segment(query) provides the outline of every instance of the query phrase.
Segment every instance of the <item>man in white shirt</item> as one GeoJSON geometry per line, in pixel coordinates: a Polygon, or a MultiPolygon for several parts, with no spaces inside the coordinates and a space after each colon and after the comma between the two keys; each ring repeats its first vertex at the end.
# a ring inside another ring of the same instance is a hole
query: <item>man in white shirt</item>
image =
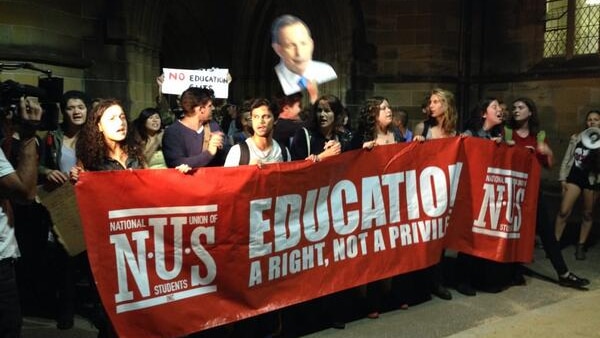
{"type": "Polygon", "coordinates": [[[17,285],[15,275],[15,261],[20,255],[12,222],[8,199],[31,202],[35,198],[36,188],[38,158],[34,124],[41,119],[42,110],[40,105],[22,96],[18,109],[21,120],[18,131],[21,138],[21,146],[17,155],[19,162],[15,170],[6,157],[4,151],[0,148],[0,300],[0,337],[20,337],[22,321],[17,285]]]}
{"type": "Polygon", "coordinates": [[[259,98],[251,101],[250,105],[252,129],[253,135],[245,140],[244,144],[237,144],[231,148],[226,158],[224,166],[229,167],[247,164],[263,164],[290,161],[291,157],[287,148],[281,147],[277,141],[273,140],[272,133],[273,135],[274,117],[270,109],[269,101],[265,99],[259,98]]]}
{"type": "Polygon", "coordinates": [[[272,47],[280,58],[280,63],[275,66],[275,71],[285,94],[289,95],[306,89],[310,89],[311,84],[315,83],[319,84],[338,78],[334,70],[329,64],[312,60],[314,45],[308,26],[300,19],[291,15],[284,15],[277,18],[272,25],[272,47]]]}

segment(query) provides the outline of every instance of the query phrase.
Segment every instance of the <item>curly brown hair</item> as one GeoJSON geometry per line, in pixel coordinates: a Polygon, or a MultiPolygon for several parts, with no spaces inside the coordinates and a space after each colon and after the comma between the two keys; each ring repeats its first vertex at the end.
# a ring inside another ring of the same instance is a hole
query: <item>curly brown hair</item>
{"type": "MultiPolygon", "coordinates": [[[[387,98],[379,96],[375,96],[366,100],[365,104],[361,107],[360,111],[359,120],[359,127],[358,132],[361,137],[363,142],[371,141],[376,138],[376,121],[380,111],[381,104],[385,101],[390,102],[387,98]]],[[[391,128],[391,125],[387,128],[391,128]]]]}
{"type": "MultiPolygon", "coordinates": [[[[98,125],[102,116],[107,109],[116,105],[122,107],[121,103],[115,99],[102,99],[92,110],[81,130],[76,145],[76,151],[77,157],[83,165],[84,169],[94,171],[100,169],[105,160],[108,156],[108,150],[105,142],[103,133],[99,130],[98,125]]],[[[126,138],[119,143],[128,156],[137,159],[139,163],[145,166],[145,161],[141,145],[134,141],[135,138],[127,134],[126,138]]]]}

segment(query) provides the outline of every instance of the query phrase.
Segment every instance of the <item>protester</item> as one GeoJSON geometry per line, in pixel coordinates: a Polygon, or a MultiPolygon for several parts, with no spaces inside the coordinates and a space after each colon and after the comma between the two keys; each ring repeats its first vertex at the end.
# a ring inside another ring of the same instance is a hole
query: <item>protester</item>
{"type": "MultiPolygon", "coordinates": [[[[136,142],[135,138],[128,134],[128,124],[126,115],[119,101],[112,99],[104,99],[99,102],[97,106],[93,108],[90,115],[82,128],[76,147],[77,159],[77,165],[70,170],[70,179],[76,183],[82,171],[101,171],[112,170],[141,169],[146,167],[142,145],[136,142]]],[[[92,320],[99,331],[98,337],[116,337],[116,333],[110,322],[108,316],[98,303],[98,308],[92,320]]]]}
{"type": "MultiPolygon", "coordinates": [[[[430,91],[429,102],[427,106],[427,119],[415,126],[413,140],[422,142],[426,140],[452,137],[456,136],[456,131],[457,113],[454,96],[450,91],[438,88],[430,91]]],[[[431,290],[431,294],[445,300],[452,300],[452,295],[444,285],[442,265],[444,254],[443,252],[439,263],[425,270],[430,274],[431,290]]]]}
{"type": "MultiPolygon", "coordinates": [[[[245,105],[249,111],[251,118],[251,136],[240,143],[233,146],[229,152],[225,161],[224,167],[233,167],[243,165],[256,165],[261,166],[264,164],[291,161],[291,155],[286,147],[280,145],[273,137],[274,117],[270,109],[270,105],[269,101],[263,98],[256,98],[248,101],[245,105]]],[[[232,327],[234,334],[231,336],[240,336],[249,337],[256,336],[263,337],[272,335],[281,329],[281,316],[280,312],[271,312],[260,316],[243,321],[238,322],[232,327]]]]}
{"type": "Polygon", "coordinates": [[[3,149],[0,148],[0,296],[0,337],[20,337],[22,322],[20,303],[15,271],[15,262],[20,255],[19,249],[15,235],[15,229],[8,200],[24,203],[32,202],[36,195],[36,186],[38,171],[38,157],[35,133],[37,125],[41,118],[42,110],[39,104],[27,97],[20,97],[15,112],[22,119],[16,127],[20,137],[21,144],[17,151],[18,161],[16,169],[8,162],[3,149]]]}
{"type": "Polygon", "coordinates": [[[302,94],[298,93],[287,96],[283,95],[278,95],[275,101],[278,108],[278,115],[274,127],[273,138],[281,145],[290,149],[292,144],[293,138],[297,131],[303,127],[304,123],[300,116],[300,112],[302,111],[302,94]]]}
{"type": "Polygon", "coordinates": [[[408,127],[408,113],[404,110],[400,109],[393,112],[393,123],[395,127],[399,133],[401,138],[406,142],[412,141],[413,137],[413,133],[408,127]]]}
{"type": "Polygon", "coordinates": [[[204,88],[196,88],[192,87],[184,91],[181,96],[181,106],[184,111],[184,115],[181,119],[176,121],[166,129],[163,138],[163,152],[167,166],[173,168],[184,164],[192,168],[208,166],[218,166],[223,164],[227,149],[224,135],[216,122],[212,121],[214,95],[212,90],[204,88]]]}
{"type": "MultiPolygon", "coordinates": [[[[467,296],[476,296],[476,291],[474,286],[485,291],[498,292],[506,286],[507,280],[510,280],[512,264],[499,263],[460,252],[458,252],[456,263],[456,277],[457,281],[456,290],[460,293],[467,296]],[[506,271],[509,277],[503,280],[497,276],[506,271]]],[[[502,141],[502,111],[498,99],[494,98],[483,98],[477,105],[473,111],[467,125],[466,130],[461,134],[464,136],[472,136],[487,139],[499,143],[502,141]]]]}
{"type": "Polygon", "coordinates": [[[236,125],[236,122],[238,114],[238,108],[235,104],[229,103],[225,103],[220,110],[221,119],[220,128],[227,136],[230,144],[233,144],[233,135],[239,131],[236,125]]]}
{"type": "MultiPolygon", "coordinates": [[[[594,185],[600,182],[600,172],[593,169],[588,158],[592,150],[587,148],[582,142],[582,132],[571,136],[569,144],[561,164],[559,178],[562,188],[562,200],[560,210],[556,217],[555,226],[555,235],[557,240],[560,241],[568,219],[575,203],[581,194],[583,197],[583,212],[581,225],[578,240],[576,247],[575,256],[577,260],[585,260],[586,256],[585,245],[593,224],[592,218],[595,201],[595,194],[599,194],[594,189],[594,185]]],[[[600,128],[600,111],[593,110],[586,113],[586,128],[600,128]]]]}
{"type": "MultiPolygon", "coordinates": [[[[507,142],[530,149],[535,155],[540,165],[546,168],[550,168],[553,163],[553,153],[546,140],[545,133],[539,127],[539,122],[536,105],[530,98],[518,98],[512,102],[513,111],[508,124],[505,128],[504,137],[507,142]]],[[[553,225],[548,217],[546,204],[540,189],[537,210],[537,221],[536,230],[543,245],[543,248],[553,267],[558,275],[558,281],[561,286],[580,288],[589,284],[589,280],[580,277],[569,271],[561,252],[560,246],[555,236],[553,225]]],[[[516,284],[521,284],[525,283],[523,276],[517,277],[523,281],[514,280],[516,284]]]]}
{"type": "Polygon", "coordinates": [[[352,149],[364,148],[371,149],[375,146],[379,145],[394,144],[402,141],[397,133],[394,133],[392,121],[392,112],[387,98],[376,96],[367,100],[360,112],[360,117],[358,129],[352,141],[352,149]]]}
{"type": "MultiPolygon", "coordinates": [[[[335,95],[323,95],[313,104],[307,125],[297,131],[292,144],[292,159],[297,160],[307,159],[317,162],[328,157],[335,156],[350,149],[350,137],[344,130],[340,130],[346,113],[342,102],[335,95]]],[[[312,306],[323,309],[328,322],[333,328],[341,329],[345,328],[345,311],[349,305],[351,297],[355,294],[352,290],[334,293],[303,305],[308,309],[312,306]]],[[[301,318],[306,316],[296,315],[301,318]]],[[[306,312],[315,313],[309,310],[306,312]]]]}
{"type": "Polygon", "coordinates": [[[342,122],[338,125],[337,130],[338,135],[341,135],[342,142],[346,142],[350,144],[354,134],[353,130],[350,116],[348,110],[345,108],[341,116],[341,120],[342,122]]]}
{"type": "MultiPolygon", "coordinates": [[[[88,113],[92,104],[88,96],[84,92],[72,90],[64,93],[60,104],[63,121],[57,130],[49,131],[45,136],[41,145],[39,173],[44,179],[45,188],[51,190],[68,182],[70,170],[76,165],[76,143],[79,137],[82,127],[87,119],[88,113]]],[[[71,258],[59,240],[54,240],[51,244],[53,248],[57,281],[57,329],[70,329],[74,324],[76,293],[75,286],[78,278],[77,271],[81,270],[87,272],[89,268],[85,253],[71,258]]],[[[91,282],[89,274],[86,279],[91,282]]]]}
{"type": "Polygon", "coordinates": [[[289,161],[291,157],[287,148],[283,147],[272,137],[274,122],[274,118],[270,108],[270,104],[268,100],[262,98],[258,98],[250,101],[249,105],[252,127],[252,136],[248,138],[244,141],[245,145],[240,143],[232,147],[225,161],[226,167],[250,164],[255,164],[259,165],[263,164],[289,161]]]}
{"type": "Polygon", "coordinates": [[[236,132],[233,136],[233,145],[238,144],[244,141],[248,138],[252,136],[252,122],[251,113],[249,109],[249,105],[250,101],[248,100],[241,106],[240,111],[236,118],[236,127],[239,131],[236,132]]]}
{"type": "Polygon", "coordinates": [[[144,147],[144,157],[149,168],[167,168],[162,150],[162,142],[164,131],[162,127],[162,123],[159,111],[155,108],[145,108],[140,113],[138,117],[132,122],[132,133],[144,147]]]}
{"type": "Polygon", "coordinates": [[[420,123],[415,126],[413,140],[418,141],[422,141],[430,139],[435,139],[456,136],[456,131],[457,113],[454,101],[454,95],[450,92],[446,90],[437,88],[431,91],[431,94],[429,100],[429,104],[427,107],[427,117],[425,121],[420,123]]]}
{"type": "MultiPolygon", "coordinates": [[[[351,142],[351,149],[358,149],[362,148],[371,150],[376,146],[393,144],[401,141],[398,134],[393,132],[392,113],[388,99],[380,96],[376,96],[366,100],[360,110],[358,130],[351,142]]],[[[391,288],[391,279],[386,279],[369,283],[361,288],[361,292],[366,298],[367,314],[367,318],[374,319],[378,319],[383,305],[383,297],[391,288]]]]}
{"type": "Polygon", "coordinates": [[[291,150],[292,155],[292,159],[310,159],[314,161],[318,161],[328,157],[336,155],[344,151],[349,149],[350,145],[347,139],[344,139],[344,134],[338,132],[338,127],[342,122],[341,118],[344,113],[344,108],[340,100],[336,97],[332,95],[326,95],[319,98],[312,108],[312,113],[306,127],[298,130],[295,135],[291,150]]]}

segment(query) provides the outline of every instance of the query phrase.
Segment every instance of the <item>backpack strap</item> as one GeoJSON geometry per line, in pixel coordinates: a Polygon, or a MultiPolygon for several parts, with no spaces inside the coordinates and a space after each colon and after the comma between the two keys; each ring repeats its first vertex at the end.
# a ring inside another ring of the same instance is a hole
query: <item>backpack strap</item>
{"type": "Polygon", "coordinates": [[[423,123],[424,127],[421,135],[426,139],[427,137],[428,132],[430,128],[430,124],[428,120],[425,120],[423,123]]]}
{"type": "Polygon", "coordinates": [[[306,139],[307,147],[307,156],[310,156],[311,154],[310,136],[308,131],[307,128],[303,127],[302,128],[304,131],[306,139]]]}
{"type": "Polygon", "coordinates": [[[238,144],[240,148],[240,156],[239,165],[245,165],[249,164],[250,156],[249,147],[245,140],[243,141],[238,144]]]}
{"type": "Polygon", "coordinates": [[[282,153],[283,162],[287,162],[288,160],[288,148],[285,146],[283,146],[282,153]]]}

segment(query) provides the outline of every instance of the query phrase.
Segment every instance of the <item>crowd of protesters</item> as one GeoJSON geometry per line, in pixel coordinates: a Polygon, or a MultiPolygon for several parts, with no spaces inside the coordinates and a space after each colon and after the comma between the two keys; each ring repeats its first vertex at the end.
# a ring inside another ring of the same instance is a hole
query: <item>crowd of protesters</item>
{"type": "MultiPolygon", "coordinates": [[[[530,148],[544,168],[553,166],[554,155],[540,123],[535,103],[527,98],[517,98],[508,109],[513,113],[505,114],[500,98],[485,98],[480,101],[463,131],[459,130],[453,92],[439,88],[433,89],[424,101],[424,120],[411,129],[406,111],[392,111],[388,98],[375,96],[366,100],[360,109],[356,131],[347,123],[350,115],[339,98],[330,94],[319,94],[317,85],[304,89],[310,98],[302,120],[303,94],[279,95],[272,100],[258,97],[247,100],[239,105],[216,99],[209,88],[188,88],[180,97],[175,116],[154,107],[143,109],[132,124],[120,101],[102,98],[93,106],[86,93],[71,90],[64,94],[61,106],[63,121],[59,128],[39,138],[28,128],[13,128],[9,121],[2,121],[2,150],[0,154],[0,182],[2,202],[0,212],[0,265],[3,280],[19,286],[10,295],[12,303],[0,307],[0,337],[18,337],[21,324],[21,311],[27,315],[49,315],[56,319],[58,329],[71,329],[75,312],[82,313],[81,303],[86,303],[86,314],[98,328],[100,337],[111,337],[116,335],[99,301],[85,253],[71,258],[56,238],[48,212],[32,192],[36,174],[44,188],[50,190],[77,180],[81,171],[169,168],[176,168],[184,174],[197,167],[255,165],[289,161],[317,161],[355,149],[367,149],[404,142],[426,142],[430,139],[454,137],[481,137],[497,143],[530,148]],[[216,104],[221,108],[221,116],[213,116],[216,104]],[[86,286],[85,297],[80,293],[82,284],[86,286]],[[165,117],[173,121],[169,126],[163,123],[165,117]],[[39,167],[33,165],[39,157],[39,167]],[[10,274],[16,267],[16,277],[10,274]],[[40,276],[51,276],[50,281],[40,276]]],[[[579,133],[574,135],[562,162],[560,178],[565,194],[555,222],[549,221],[543,198],[539,198],[537,231],[561,286],[580,288],[590,284],[587,279],[577,276],[566,267],[559,242],[567,219],[579,194],[584,196],[584,217],[576,253],[577,259],[585,259],[585,244],[592,224],[591,215],[599,187],[598,149],[587,149],[579,133]]],[[[427,269],[376,282],[314,301],[313,306],[331,314],[340,312],[326,310],[346,304],[354,304],[369,318],[376,319],[384,308],[383,300],[393,299],[401,309],[430,298],[432,294],[443,299],[453,299],[440,264],[427,269]]],[[[499,292],[511,286],[525,283],[519,265],[501,264],[459,253],[457,268],[459,279],[455,290],[470,297],[476,295],[476,291],[499,292]]],[[[300,306],[261,316],[255,321],[244,321],[224,329],[231,336],[295,336],[310,310],[300,306]]],[[[600,126],[600,112],[592,111],[586,115],[585,128],[600,126]]],[[[328,317],[323,314],[328,325],[342,330],[348,317],[328,317]]],[[[23,98],[23,111],[30,111],[35,105],[23,98]]]]}

